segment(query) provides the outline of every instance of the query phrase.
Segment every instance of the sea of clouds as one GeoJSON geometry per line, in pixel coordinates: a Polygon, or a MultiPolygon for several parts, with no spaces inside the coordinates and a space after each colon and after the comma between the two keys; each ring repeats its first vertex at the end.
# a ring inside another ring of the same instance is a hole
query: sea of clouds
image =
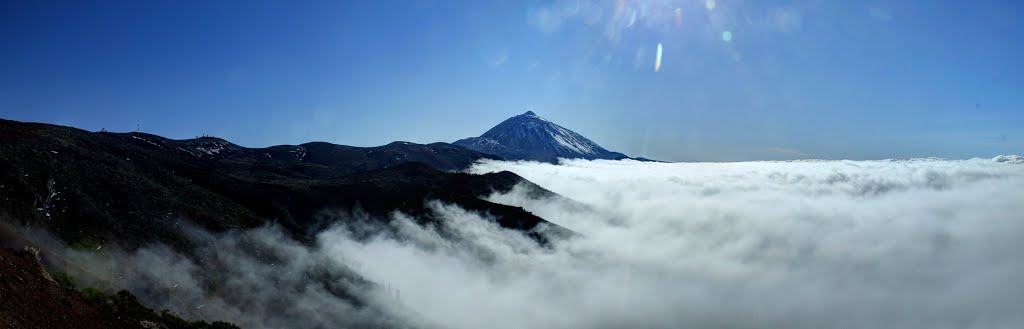
{"type": "MultiPolygon", "coordinates": [[[[658,163],[627,161],[565,161],[558,165],[525,162],[484,162],[470,169],[475,173],[509,170],[570,199],[536,200],[523,191],[488,196],[490,201],[519,206],[582,235],[578,238],[556,243],[553,249],[531,248],[529,243],[512,239],[515,235],[495,228],[481,229],[481,221],[463,220],[449,226],[475,236],[472,246],[426,249],[391,238],[362,243],[337,242],[337,249],[359,261],[366,276],[384,279],[402,289],[403,301],[426,316],[448,327],[549,328],[667,328],[671,327],[776,328],[1014,328],[1024,326],[1024,290],[1018,283],[1024,276],[1024,189],[1024,168],[1017,157],[955,161],[932,159],[868,161],[818,161],[719,163],[658,163]],[[480,259],[464,250],[488,250],[491,257],[480,259]]],[[[456,218],[467,217],[456,209],[443,209],[456,218]]]]}
{"type": "Polygon", "coordinates": [[[1014,156],[991,159],[949,160],[815,161],[719,163],[671,163],[570,160],[557,165],[528,162],[483,161],[470,169],[473,174],[509,170],[564,197],[538,199],[524,187],[484,197],[494,202],[518,206],[580,234],[542,246],[520,232],[500,228],[485,214],[467,211],[455,205],[431,202],[431,209],[443,220],[427,227],[398,212],[385,221],[368,219],[356,212],[324,210],[338,224],[319,233],[311,244],[294,242],[276,226],[214,234],[196,230],[192,235],[199,247],[192,257],[184,257],[159,244],[113,256],[118,282],[151,305],[169,309],[189,317],[231,321],[249,328],[423,327],[429,328],[1024,328],[1024,256],[1024,158],[1014,156]]]}
{"type": "MultiPolygon", "coordinates": [[[[471,169],[475,173],[510,170],[541,186],[586,205],[529,199],[524,192],[489,196],[491,201],[520,206],[553,222],[581,233],[584,237],[563,243],[528,266],[525,277],[513,275],[489,288],[501,292],[518,285],[530,308],[523,321],[534,327],[861,328],[1012,328],[1024,326],[1024,289],[1016,282],[1024,276],[1024,199],[1024,166],[1019,156],[953,161],[933,159],[866,161],[815,161],[716,163],[658,163],[627,161],[565,161],[558,165],[521,162],[484,162],[471,169]]],[[[490,305],[483,300],[474,313],[498,314],[505,300],[490,305]]]]}

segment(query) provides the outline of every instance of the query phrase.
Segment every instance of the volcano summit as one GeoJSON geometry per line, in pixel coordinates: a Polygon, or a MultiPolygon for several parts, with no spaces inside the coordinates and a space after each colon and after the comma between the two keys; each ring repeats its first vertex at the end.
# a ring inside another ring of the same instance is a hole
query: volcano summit
{"type": "Polygon", "coordinates": [[[589,139],[581,135],[545,119],[528,110],[526,113],[507,119],[478,137],[465,138],[457,141],[453,144],[484,153],[496,155],[509,160],[531,160],[556,163],[558,158],[607,159],[616,160],[630,158],[624,154],[607,150],[589,139]]]}

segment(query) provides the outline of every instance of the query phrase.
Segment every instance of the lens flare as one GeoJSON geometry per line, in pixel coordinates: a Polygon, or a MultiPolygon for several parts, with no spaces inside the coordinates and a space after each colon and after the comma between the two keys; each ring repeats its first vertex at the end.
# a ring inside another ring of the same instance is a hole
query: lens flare
{"type": "Polygon", "coordinates": [[[661,43],[659,43],[657,47],[656,57],[655,64],[655,72],[658,72],[660,69],[662,58],[662,52],[663,48],[661,43]]]}

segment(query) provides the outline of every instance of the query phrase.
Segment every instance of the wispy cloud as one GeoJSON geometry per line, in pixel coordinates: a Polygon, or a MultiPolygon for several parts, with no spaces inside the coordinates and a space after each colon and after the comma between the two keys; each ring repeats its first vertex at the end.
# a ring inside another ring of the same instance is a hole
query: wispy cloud
{"type": "Polygon", "coordinates": [[[892,14],[888,9],[876,6],[872,6],[868,8],[868,12],[869,16],[875,19],[883,21],[887,21],[892,20],[893,16],[892,14]]]}
{"type": "Polygon", "coordinates": [[[778,147],[770,147],[765,150],[775,153],[777,153],[789,155],[803,157],[810,156],[810,155],[804,152],[797,150],[778,147]]]}

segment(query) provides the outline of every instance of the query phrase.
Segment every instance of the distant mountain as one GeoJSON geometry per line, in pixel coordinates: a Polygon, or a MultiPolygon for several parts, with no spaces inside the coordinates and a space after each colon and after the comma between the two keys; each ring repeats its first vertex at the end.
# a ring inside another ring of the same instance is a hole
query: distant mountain
{"type": "Polygon", "coordinates": [[[558,158],[603,159],[616,160],[630,158],[623,154],[607,150],[581,135],[547,120],[530,111],[526,113],[507,119],[478,137],[474,137],[458,140],[452,144],[485,153],[496,155],[506,159],[515,160],[532,160],[556,163],[558,158]]]}

